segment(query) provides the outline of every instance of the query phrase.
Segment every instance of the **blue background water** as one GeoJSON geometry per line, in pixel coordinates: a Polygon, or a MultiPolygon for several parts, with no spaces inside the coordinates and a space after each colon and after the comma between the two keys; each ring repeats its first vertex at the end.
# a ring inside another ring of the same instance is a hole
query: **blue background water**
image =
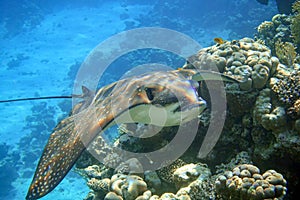
{"type": "MultiPolygon", "coordinates": [[[[254,0],[243,0],[239,1],[225,0],[206,1],[202,0],[170,0],[164,1],[118,0],[114,1],[84,0],[0,0],[0,99],[8,99],[28,97],[58,95],[68,95],[72,93],[73,82],[78,68],[90,51],[102,41],[119,32],[135,28],[152,26],[172,29],[188,35],[204,47],[212,45],[214,37],[221,37],[227,40],[238,39],[244,37],[253,37],[256,28],[262,21],[269,20],[277,12],[275,3],[271,1],[269,6],[260,5],[254,0]]],[[[0,104],[0,199],[24,199],[39,157],[44,146],[52,130],[59,120],[67,116],[71,108],[71,100],[45,100],[39,101],[4,103],[0,104]]],[[[116,80],[128,69],[134,64],[140,64],[154,61],[169,65],[175,68],[180,66],[182,60],[176,58],[169,60],[165,57],[154,53],[144,59],[142,51],[114,62],[99,84],[105,84],[116,80]]],[[[61,184],[51,193],[42,199],[82,199],[88,194],[88,189],[83,179],[77,176],[74,172],[70,172],[61,184]]]]}

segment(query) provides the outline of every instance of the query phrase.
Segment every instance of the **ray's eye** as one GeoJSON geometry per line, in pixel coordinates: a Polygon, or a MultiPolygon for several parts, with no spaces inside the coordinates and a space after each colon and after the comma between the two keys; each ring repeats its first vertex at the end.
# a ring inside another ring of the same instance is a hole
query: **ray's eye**
{"type": "Polygon", "coordinates": [[[145,91],[147,96],[150,101],[152,101],[154,98],[154,94],[153,93],[154,89],[152,88],[145,88],[145,91]]]}

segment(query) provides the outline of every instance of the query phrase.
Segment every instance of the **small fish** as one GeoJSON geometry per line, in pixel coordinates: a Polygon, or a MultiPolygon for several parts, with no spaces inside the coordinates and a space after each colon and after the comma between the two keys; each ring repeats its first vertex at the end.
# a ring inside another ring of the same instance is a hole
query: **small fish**
{"type": "Polygon", "coordinates": [[[219,37],[215,38],[214,37],[214,42],[218,44],[224,44],[225,42],[226,41],[219,37]]]}

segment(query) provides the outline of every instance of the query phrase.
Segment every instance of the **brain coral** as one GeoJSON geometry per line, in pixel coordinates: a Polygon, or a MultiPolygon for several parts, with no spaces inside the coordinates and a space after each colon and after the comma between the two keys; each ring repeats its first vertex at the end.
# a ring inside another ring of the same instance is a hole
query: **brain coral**
{"type": "Polygon", "coordinates": [[[280,173],[278,173],[274,170],[269,170],[262,174],[260,174],[260,170],[256,166],[248,164],[243,164],[224,174],[219,176],[216,180],[215,185],[217,194],[224,198],[229,199],[257,200],[268,199],[282,199],[285,195],[287,190],[286,186],[287,182],[280,173]]]}
{"type": "MultiPolygon", "coordinates": [[[[139,195],[143,195],[143,194],[147,189],[147,185],[141,177],[134,175],[130,175],[116,174],[112,176],[111,181],[110,187],[110,191],[115,193],[116,195],[120,196],[124,199],[128,200],[132,200],[136,199],[139,195]]],[[[107,196],[109,194],[108,192],[107,196]]]]}
{"type": "Polygon", "coordinates": [[[246,90],[255,89],[259,89],[263,88],[266,84],[271,74],[275,71],[278,64],[279,64],[278,59],[274,59],[271,55],[271,52],[269,48],[249,38],[244,38],[240,40],[227,41],[223,44],[216,45],[206,48],[202,49],[195,55],[189,58],[187,63],[183,68],[191,68],[217,70],[221,72],[226,74],[231,75],[238,77],[246,78],[249,80],[241,86],[241,89],[246,90]]]}

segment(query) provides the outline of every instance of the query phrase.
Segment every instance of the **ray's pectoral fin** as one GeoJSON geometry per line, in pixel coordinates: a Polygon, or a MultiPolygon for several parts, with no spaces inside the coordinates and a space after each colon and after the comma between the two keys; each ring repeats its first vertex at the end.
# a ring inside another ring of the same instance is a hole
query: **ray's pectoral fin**
{"type": "Polygon", "coordinates": [[[72,167],[82,152],[86,148],[83,144],[75,131],[74,120],[72,116],[60,122],[57,126],[54,131],[51,135],[40,159],[35,173],[27,195],[25,199],[30,200],[37,199],[47,194],[55,188],[65,176],[72,167]]]}
{"type": "Polygon", "coordinates": [[[106,128],[113,124],[113,115],[108,115],[105,117],[96,113],[106,114],[102,112],[95,112],[90,107],[75,115],[73,115],[61,121],[56,127],[50,137],[45,147],[37,167],[31,184],[25,200],[34,200],[44,196],[53,190],[62,180],[70,170],[83,152],[94,138],[106,128]]]}

